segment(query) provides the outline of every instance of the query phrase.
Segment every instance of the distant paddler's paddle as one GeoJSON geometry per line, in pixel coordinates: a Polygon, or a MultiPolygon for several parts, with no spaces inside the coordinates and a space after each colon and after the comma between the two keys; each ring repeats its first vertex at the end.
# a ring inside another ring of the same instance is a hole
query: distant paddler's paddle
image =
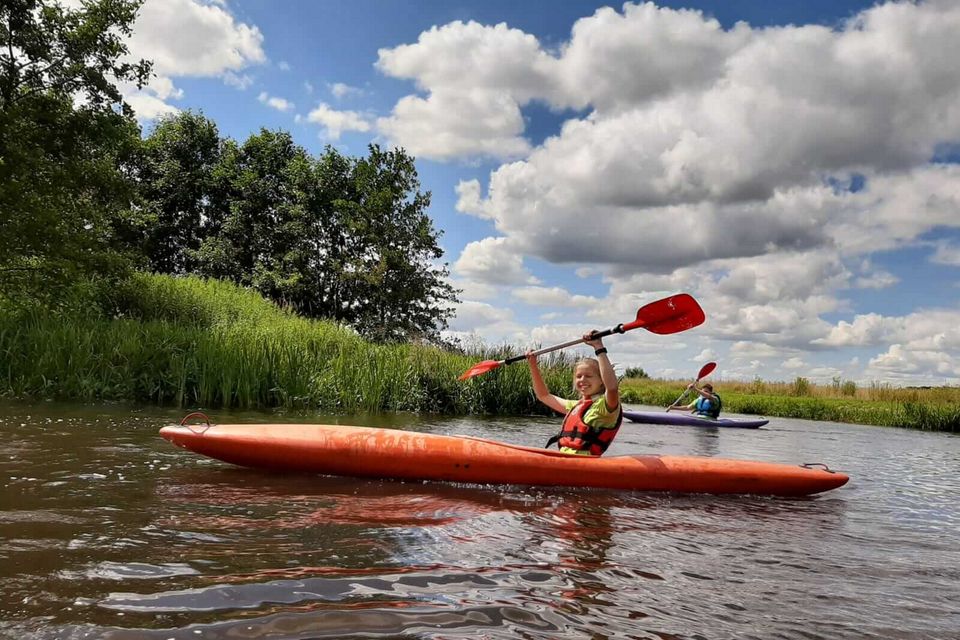
{"type": "MultiPolygon", "coordinates": [[[[592,334],[594,339],[608,336],[617,333],[621,334],[634,329],[642,327],[656,334],[671,334],[687,330],[703,323],[705,319],[704,313],[697,301],[688,294],[677,294],[645,305],[638,310],[634,321],[592,334]]],[[[525,360],[525,354],[501,360],[488,360],[475,364],[458,378],[464,380],[477,376],[506,365],[525,360]]],[[[585,342],[582,337],[575,340],[537,350],[534,354],[539,355],[558,350],[585,342]]]]}
{"type": "MultiPolygon", "coordinates": [[[[717,362],[707,362],[700,370],[694,383],[695,384],[715,370],[717,366],[717,362]]],[[[676,408],[677,403],[681,401],[687,394],[689,392],[689,388],[684,390],[680,397],[665,409],[668,413],[671,408],[676,408]]]]}

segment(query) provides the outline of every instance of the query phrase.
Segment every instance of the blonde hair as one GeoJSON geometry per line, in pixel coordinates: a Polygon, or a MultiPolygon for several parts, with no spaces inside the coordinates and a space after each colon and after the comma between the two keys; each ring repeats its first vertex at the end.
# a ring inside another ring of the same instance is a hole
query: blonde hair
{"type": "MultiPolygon", "coordinates": [[[[576,362],[573,368],[574,374],[576,373],[577,369],[583,366],[589,366],[595,369],[601,384],[601,393],[605,393],[606,391],[605,385],[603,384],[599,361],[595,358],[589,357],[584,357],[576,362]]],[[[572,381],[572,390],[576,392],[576,375],[572,381]]]]}

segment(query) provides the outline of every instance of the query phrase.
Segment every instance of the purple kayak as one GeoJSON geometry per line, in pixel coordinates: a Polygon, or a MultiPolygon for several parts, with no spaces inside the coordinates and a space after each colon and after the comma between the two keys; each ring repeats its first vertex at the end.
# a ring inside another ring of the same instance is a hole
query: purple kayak
{"type": "Polygon", "coordinates": [[[648,412],[624,410],[623,414],[626,419],[634,422],[650,424],[695,426],[706,427],[758,428],[768,423],[768,419],[734,419],[724,418],[714,419],[698,417],[688,413],[648,412]]]}

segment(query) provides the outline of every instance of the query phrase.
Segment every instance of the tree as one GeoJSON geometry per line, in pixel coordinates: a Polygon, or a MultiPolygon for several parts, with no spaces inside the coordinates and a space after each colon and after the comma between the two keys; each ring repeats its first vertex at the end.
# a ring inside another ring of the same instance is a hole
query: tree
{"type": "Polygon", "coordinates": [[[225,203],[208,209],[207,233],[196,252],[198,273],[210,277],[225,278],[247,285],[309,317],[329,318],[351,326],[366,337],[386,341],[420,338],[436,339],[450,317],[457,292],[446,280],[449,273],[445,264],[436,263],[444,255],[427,211],[431,196],[420,192],[414,160],[401,150],[387,151],[371,145],[368,158],[348,158],[330,147],[316,160],[294,143],[288,133],[262,130],[241,145],[225,142],[213,180],[225,203]]]}
{"type": "Polygon", "coordinates": [[[197,253],[198,269],[202,275],[227,279],[256,288],[269,297],[298,307],[295,282],[304,266],[298,258],[310,237],[304,210],[305,194],[312,178],[310,157],[305,150],[294,143],[288,132],[261,130],[240,146],[230,140],[224,144],[220,161],[214,172],[215,190],[224,201],[222,206],[211,208],[208,224],[210,232],[203,240],[197,253]]]}
{"type": "Polygon", "coordinates": [[[438,243],[440,233],[435,231],[426,210],[430,203],[430,194],[420,192],[420,184],[413,158],[400,149],[385,151],[371,144],[368,157],[357,159],[352,165],[349,177],[350,199],[334,201],[346,230],[340,278],[350,284],[333,313],[343,315],[363,334],[375,340],[392,341],[418,337],[437,339],[453,312],[452,305],[457,299],[458,292],[447,281],[449,272],[446,264],[437,264],[444,254],[438,243]]]}
{"type": "Polygon", "coordinates": [[[217,172],[224,146],[215,123],[200,114],[188,111],[161,118],[143,142],[136,161],[135,170],[141,204],[150,213],[155,221],[145,236],[145,249],[151,270],[161,273],[178,274],[193,272],[197,265],[196,253],[204,239],[213,233],[225,207],[226,196],[217,172]]]}
{"type": "Polygon", "coordinates": [[[127,81],[142,86],[149,74],[150,63],[123,61],[128,52],[125,42],[141,2],[129,0],[90,0],[77,10],[66,9],[51,0],[4,0],[0,5],[0,292],[9,296],[26,295],[53,301],[60,286],[84,276],[105,275],[121,272],[132,258],[123,240],[131,238],[140,220],[129,207],[132,190],[123,168],[137,144],[139,129],[116,84],[127,81]]]}

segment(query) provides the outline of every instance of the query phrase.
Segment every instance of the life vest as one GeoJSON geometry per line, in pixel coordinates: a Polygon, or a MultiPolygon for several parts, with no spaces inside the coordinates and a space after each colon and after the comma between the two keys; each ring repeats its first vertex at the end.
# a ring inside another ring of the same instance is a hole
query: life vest
{"type": "Polygon", "coordinates": [[[722,406],[722,401],[719,395],[715,393],[716,403],[702,396],[697,399],[694,409],[696,414],[715,419],[719,417],[722,406]]]}
{"type": "Polygon", "coordinates": [[[596,429],[584,423],[584,416],[594,402],[591,398],[581,401],[570,410],[565,417],[559,434],[548,441],[547,448],[556,441],[559,446],[580,451],[587,451],[594,456],[599,456],[603,454],[615,437],[622,423],[623,416],[622,403],[618,407],[618,412],[616,424],[609,428],[596,429]]]}

